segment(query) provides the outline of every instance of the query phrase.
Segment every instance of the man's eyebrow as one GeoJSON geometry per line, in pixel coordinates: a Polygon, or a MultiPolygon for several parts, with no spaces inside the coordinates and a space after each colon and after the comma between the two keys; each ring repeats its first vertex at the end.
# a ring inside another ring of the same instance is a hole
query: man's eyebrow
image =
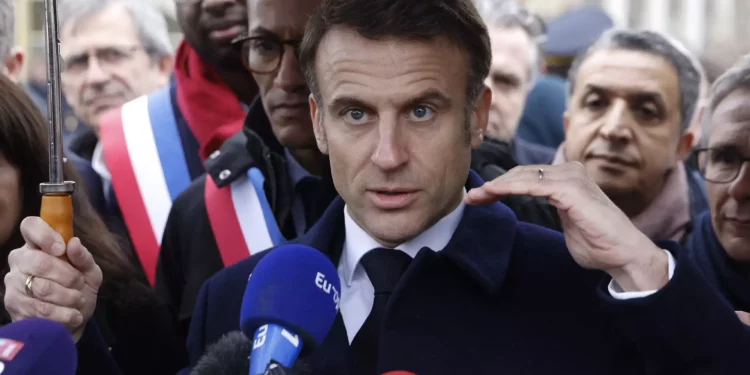
{"type": "Polygon", "coordinates": [[[452,104],[451,99],[440,91],[435,89],[428,89],[419,94],[406,102],[405,107],[409,108],[426,102],[430,102],[434,103],[439,106],[444,107],[450,108],[452,104]]]}
{"type": "Polygon", "coordinates": [[[338,97],[334,97],[330,102],[328,107],[331,112],[337,112],[345,108],[353,107],[364,108],[369,108],[369,105],[364,101],[360,99],[353,96],[347,95],[343,95],[338,97]]]}
{"type": "Polygon", "coordinates": [[[253,28],[249,36],[262,36],[273,37],[278,38],[278,35],[274,32],[268,29],[261,26],[255,26],[257,27],[253,28]]]}
{"type": "MultiPolygon", "coordinates": [[[[645,90],[639,90],[635,92],[628,90],[626,96],[644,101],[649,100],[663,102],[663,94],[657,91],[645,90]]],[[[594,84],[589,83],[585,85],[584,89],[588,91],[605,94],[609,94],[616,93],[621,90],[614,89],[594,84]]]]}

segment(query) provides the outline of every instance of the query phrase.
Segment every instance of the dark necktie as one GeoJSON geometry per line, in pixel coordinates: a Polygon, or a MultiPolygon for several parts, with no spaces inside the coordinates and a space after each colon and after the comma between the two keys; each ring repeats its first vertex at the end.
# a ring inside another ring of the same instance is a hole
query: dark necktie
{"type": "Polygon", "coordinates": [[[355,375],[374,375],[376,370],[378,356],[380,328],[387,303],[395,287],[412,260],[410,256],[400,250],[379,248],[371,251],[364,255],[360,261],[368,276],[375,290],[373,307],[365,322],[354,338],[351,347],[352,362],[355,375]]]}

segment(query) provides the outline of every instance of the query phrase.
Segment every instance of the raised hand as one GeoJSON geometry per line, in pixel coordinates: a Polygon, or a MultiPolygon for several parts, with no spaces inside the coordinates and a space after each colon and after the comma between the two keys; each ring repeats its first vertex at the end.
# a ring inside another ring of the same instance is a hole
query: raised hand
{"type": "Polygon", "coordinates": [[[583,267],[608,272],[625,291],[643,291],[660,289],[668,282],[668,260],[666,254],[634,226],[629,219],[603,192],[587,175],[582,164],[576,162],[552,166],[526,166],[518,167],[476,189],[472,189],[465,198],[466,203],[474,205],[492,203],[507,195],[525,195],[545,198],[558,209],[567,246],[575,261],[583,267]]]}
{"type": "Polygon", "coordinates": [[[44,318],[59,322],[68,328],[76,341],[82,336],[86,323],[92,317],[96,304],[98,291],[102,281],[102,272],[90,253],[81,243],[78,238],[74,238],[66,245],[60,235],[53,230],[39,217],[30,217],[23,220],[20,228],[26,244],[10,253],[8,259],[10,270],[5,278],[6,293],[4,299],[5,307],[14,321],[32,317],[44,318]],[[70,264],[58,258],[66,253],[70,264]]]}

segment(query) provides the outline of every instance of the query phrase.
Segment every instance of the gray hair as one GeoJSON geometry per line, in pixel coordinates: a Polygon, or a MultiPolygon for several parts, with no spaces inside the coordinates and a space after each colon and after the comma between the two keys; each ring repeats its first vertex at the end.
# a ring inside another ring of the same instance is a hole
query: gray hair
{"type": "Polygon", "coordinates": [[[165,17],[150,1],[144,0],[66,0],[60,3],[58,15],[60,28],[71,22],[79,22],[99,13],[114,5],[122,5],[130,15],[136,27],[142,46],[149,56],[155,61],[163,57],[172,56],[173,48],[169,36],[167,24],[165,17]]]}
{"type": "Polygon", "coordinates": [[[529,81],[532,85],[540,74],[541,58],[541,47],[529,30],[521,21],[518,17],[511,12],[512,6],[503,6],[509,4],[508,0],[475,0],[475,4],[479,13],[486,25],[488,29],[494,28],[513,29],[519,28],[528,36],[530,43],[530,57],[531,65],[529,68],[529,81]]]}
{"type": "Polygon", "coordinates": [[[12,48],[15,43],[15,36],[14,31],[15,23],[14,4],[14,0],[0,0],[0,57],[3,61],[10,53],[12,48]]]}
{"type": "Polygon", "coordinates": [[[663,57],[667,60],[674,69],[677,75],[680,94],[680,133],[684,133],[690,126],[699,100],[701,81],[701,74],[696,66],[694,57],[682,46],[674,43],[671,39],[659,33],[651,31],[643,31],[610,29],[601,35],[599,39],[590,46],[586,51],[575,58],[568,75],[568,85],[569,95],[573,94],[578,71],[583,62],[592,54],[601,50],[629,50],[640,51],[663,57]]]}
{"type": "Polygon", "coordinates": [[[750,55],[744,55],[739,61],[723,74],[719,76],[711,88],[709,103],[705,108],[701,123],[702,129],[702,142],[704,146],[708,144],[711,122],[711,118],[718,105],[732,93],[741,88],[750,88],[750,55]]]}

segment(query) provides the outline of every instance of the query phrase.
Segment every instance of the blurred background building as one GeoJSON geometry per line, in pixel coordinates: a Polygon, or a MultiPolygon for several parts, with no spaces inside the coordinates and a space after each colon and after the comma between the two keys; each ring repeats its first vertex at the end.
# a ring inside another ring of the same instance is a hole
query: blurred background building
{"type": "MultiPolygon", "coordinates": [[[[593,5],[600,6],[607,11],[618,27],[648,28],[666,32],[681,41],[700,56],[706,65],[717,65],[717,70],[729,65],[741,55],[750,51],[750,40],[744,37],[750,34],[750,22],[746,22],[750,17],[750,0],[520,0],[528,9],[539,14],[547,21],[568,10],[584,5],[593,5]]],[[[18,43],[28,54],[26,76],[44,61],[43,32],[44,13],[43,0],[17,0],[17,34],[18,43]]],[[[179,30],[174,19],[174,0],[142,0],[155,2],[167,17],[175,44],[180,38],[179,30]]]]}

